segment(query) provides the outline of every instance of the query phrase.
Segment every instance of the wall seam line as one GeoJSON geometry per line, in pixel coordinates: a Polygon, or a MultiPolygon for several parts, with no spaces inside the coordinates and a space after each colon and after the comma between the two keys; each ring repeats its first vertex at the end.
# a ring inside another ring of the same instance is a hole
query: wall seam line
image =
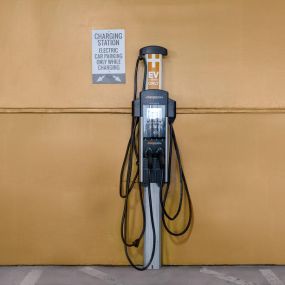
{"type": "MultiPolygon", "coordinates": [[[[16,108],[6,107],[2,107],[0,110],[0,114],[62,114],[78,114],[76,113],[84,114],[84,113],[88,114],[92,113],[97,114],[131,114],[131,108],[73,108],[69,107],[51,108],[40,108],[26,107],[16,108]]],[[[222,108],[193,108],[177,108],[177,114],[229,114],[264,113],[285,113],[285,108],[222,108]]]]}

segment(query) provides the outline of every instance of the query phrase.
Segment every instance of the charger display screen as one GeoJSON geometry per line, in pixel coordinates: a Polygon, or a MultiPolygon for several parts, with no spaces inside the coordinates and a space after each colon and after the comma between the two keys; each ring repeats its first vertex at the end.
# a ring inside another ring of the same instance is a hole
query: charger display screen
{"type": "Polygon", "coordinates": [[[144,129],[144,137],[151,138],[161,138],[165,137],[165,106],[163,105],[144,105],[143,107],[144,129]]]}

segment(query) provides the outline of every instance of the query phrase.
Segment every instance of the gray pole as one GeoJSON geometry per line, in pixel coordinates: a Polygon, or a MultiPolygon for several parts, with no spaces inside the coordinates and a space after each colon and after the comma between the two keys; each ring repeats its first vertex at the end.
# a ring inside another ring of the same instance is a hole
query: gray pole
{"type": "Polygon", "coordinates": [[[150,183],[150,190],[148,186],[144,188],[144,194],[145,198],[144,199],[146,218],[146,226],[144,238],[144,261],[145,265],[149,260],[151,256],[153,244],[153,237],[151,221],[149,209],[148,191],[151,191],[152,203],[153,214],[155,229],[156,237],[155,252],[154,257],[151,264],[149,265],[148,269],[159,269],[161,266],[161,218],[160,195],[160,187],[155,183],[150,183]]]}

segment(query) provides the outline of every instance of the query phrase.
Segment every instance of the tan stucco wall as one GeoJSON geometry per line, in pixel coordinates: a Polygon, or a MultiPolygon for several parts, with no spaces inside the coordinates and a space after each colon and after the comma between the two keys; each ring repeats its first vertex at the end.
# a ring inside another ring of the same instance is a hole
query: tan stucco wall
{"type": "Polygon", "coordinates": [[[0,264],[126,264],[119,231],[122,202],[118,194],[119,171],[129,132],[130,121],[129,108],[132,95],[134,62],[140,47],[150,44],[158,44],[169,48],[169,56],[164,60],[165,87],[177,102],[179,112],[175,125],[194,206],[194,221],[191,237],[177,240],[164,236],[163,259],[166,264],[230,264],[285,263],[284,181],[285,103],[284,87],[285,69],[285,1],[256,0],[178,1],[31,1],[1,0],[0,7],[0,207],[0,264]],[[91,28],[124,28],[126,32],[126,55],[127,85],[91,85],[91,28]]]}

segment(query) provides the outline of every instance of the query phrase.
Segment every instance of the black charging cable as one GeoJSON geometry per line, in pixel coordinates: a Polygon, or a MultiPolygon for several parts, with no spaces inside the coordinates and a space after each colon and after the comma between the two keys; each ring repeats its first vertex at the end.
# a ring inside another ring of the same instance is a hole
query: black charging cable
{"type": "Polygon", "coordinates": [[[185,176],[183,168],[179,149],[174,130],[172,124],[169,124],[170,134],[169,153],[168,176],[168,181],[166,184],[166,189],[163,195],[163,181],[164,165],[160,165],[162,176],[161,174],[162,179],[160,187],[160,200],[162,212],[162,220],[164,227],[169,234],[175,236],[180,236],[186,233],[190,227],[192,220],[192,204],[189,190],[185,176]],[[169,192],[170,187],[171,175],[172,152],[173,144],[176,155],[178,163],[179,173],[180,186],[179,203],[175,214],[171,216],[168,212],[165,207],[169,192]],[[183,201],[184,193],[185,191],[188,208],[188,215],[187,222],[185,226],[181,231],[177,232],[171,230],[167,224],[166,219],[171,221],[175,221],[178,217],[181,212],[183,201]]]}

